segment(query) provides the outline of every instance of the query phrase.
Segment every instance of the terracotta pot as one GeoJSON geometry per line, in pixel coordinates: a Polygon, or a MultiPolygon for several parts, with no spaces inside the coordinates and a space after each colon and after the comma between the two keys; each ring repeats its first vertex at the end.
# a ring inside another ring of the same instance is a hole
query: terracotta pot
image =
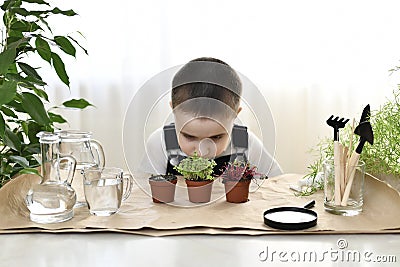
{"type": "Polygon", "coordinates": [[[244,181],[238,181],[240,182],[234,181],[224,181],[226,197],[227,202],[236,203],[241,203],[246,202],[250,199],[248,199],[249,191],[249,187],[251,180],[246,180],[244,181]]]}
{"type": "Polygon", "coordinates": [[[205,203],[210,201],[213,182],[212,180],[202,181],[197,181],[185,180],[187,187],[188,191],[189,201],[193,203],[205,203]]]}
{"type": "Polygon", "coordinates": [[[167,203],[172,202],[174,201],[175,191],[177,180],[175,179],[176,180],[169,181],[165,181],[149,180],[149,183],[151,187],[152,197],[154,203],[167,203]]]}

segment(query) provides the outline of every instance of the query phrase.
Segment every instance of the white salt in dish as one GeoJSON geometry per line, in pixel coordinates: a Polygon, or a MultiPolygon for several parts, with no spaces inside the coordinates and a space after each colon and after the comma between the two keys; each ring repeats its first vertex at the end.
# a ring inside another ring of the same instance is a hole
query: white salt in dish
{"type": "Polygon", "coordinates": [[[304,208],[298,207],[283,207],[273,208],[268,210],[264,212],[264,224],[270,227],[278,229],[287,230],[297,230],[306,229],[315,226],[317,223],[317,213],[313,211],[308,209],[315,205],[315,201],[311,201],[304,206],[304,208]]]}
{"type": "Polygon", "coordinates": [[[282,223],[300,223],[309,222],[313,221],[316,217],[310,214],[300,212],[296,211],[279,211],[277,212],[269,213],[265,215],[266,219],[282,223]]]}

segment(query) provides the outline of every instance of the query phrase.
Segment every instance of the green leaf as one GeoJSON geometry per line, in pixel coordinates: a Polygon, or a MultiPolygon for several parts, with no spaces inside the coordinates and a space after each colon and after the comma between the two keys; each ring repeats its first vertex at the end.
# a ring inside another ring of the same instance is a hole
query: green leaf
{"type": "Polygon", "coordinates": [[[29,139],[30,143],[38,143],[39,141],[38,137],[35,135],[38,133],[42,130],[41,126],[37,123],[32,121],[30,121],[28,125],[28,135],[27,135],[29,139]]]}
{"type": "Polygon", "coordinates": [[[40,17],[39,18],[40,22],[44,24],[42,25],[45,25],[50,32],[52,33],[52,31],[48,23],[44,18],[40,17]]]}
{"type": "Polygon", "coordinates": [[[93,105],[84,99],[80,98],[82,99],[72,99],[64,102],[63,105],[64,107],[73,108],[83,109],[89,106],[93,106],[93,105]]]}
{"type": "Polygon", "coordinates": [[[6,81],[1,85],[0,86],[0,105],[6,104],[12,101],[14,98],[16,94],[17,84],[15,81],[6,81]]]}
{"type": "Polygon", "coordinates": [[[40,86],[44,86],[48,84],[43,81],[38,79],[37,79],[31,76],[27,76],[24,81],[25,84],[26,82],[26,86],[28,89],[32,89],[36,88],[32,85],[32,83],[36,84],[40,86]]]}
{"type": "Polygon", "coordinates": [[[39,36],[37,38],[36,36],[35,44],[37,51],[41,58],[50,63],[51,64],[52,53],[49,45],[48,42],[39,36]]]}
{"type": "Polygon", "coordinates": [[[14,110],[19,112],[26,113],[26,112],[23,108],[20,102],[19,102],[14,99],[15,100],[10,101],[12,102],[7,103],[8,108],[9,107],[12,107],[14,110]]]}
{"type": "Polygon", "coordinates": [[[6,73],[10,65],[14,62],[16,55],[16,51],[15,47],[13,48],[9,48],[7,49],[1,53],[0,54],[0,75],[6,73]]]}
{"type": "Polygon", "coordinates": [[[34,32],[39,29],[41,29],[41,27],[36,23],[23,20],[18,20],[11,24],[11,25],[10,29],[13,30],[23,32],[34,32]]]}
{"type": "Polygon", "coordinates": [[[3,140],[5,145],[16,151],[21,151],[21,142],[16,134],[10,130],[6,127],[5,132],[4,138],[3,140]]]}
{"type": "Polygon", "coordinates": [[[3,105],[1,108],[1,110],[4,114],[4,115],[14,118],[18,118],[18,117],[12,110],[7,107],[3,105]]]}
{"type": "Polygon", "coordinates": [[[49,11],[54,14],[60,14],[68,16],[74,16],[78,14],[76,13],[72,9],[70,10],[64,10],[66,11],[60,10],[60,9],[56,7],[57,8],[52,9],[54,10],[49,11]]]}
{"type": "Polygon", "coordinates": [[[19,75],[20,74],[9,73],[5,75],[7,79],[17,82],[20,87],[23,87],[31,90],[37,88],[33,85],[36,84],[42,86],[48,85],[46,83],[31,76],[29,76],[25,78],[19,75]]]}
{"type": "Polygon", "coordinates": [[[18,14],[19,14],[25,17],[29,15],[30,13],[24,8],[13,8],[12,11],[13,13],[18,14]]]}
{"type": "Polygon", "coordinates": [[[26,75],[34,77],[35,79],[42,80],[42,79],[39,74],[38,74],[34,68],[27,64],[22,62],[18,62],[18,65],[21,69],[26,75]]]}
{"type": "Polygon", "coordinates": [[[67,121],[66,119],[61,116],[61,115],[49,112],[48,114],[49,114],[50,119],[52,122],[61,123],[66,123],[67,121]]]}
{"type": "Polygon", "coordinates": [[[18,73],[18,68],[17,70],[16,62],[15,62],[11,64],[8,69],[8,73],[5,75],[8,75],[10,73],[14,73],[12,74],[16,73],[14,74],[18,73]]]}
{"type": "Polygon", "coordinates": [[[21,94],[21,98],[22,100],[21,104],[23,108],[32,118],[34,120],[41,125],[48,125],[50,124],[50,120],[42,102],[37,96],[33,94],[28,92],[25,92],[21,94]]]}
{"type": "Polygon", "coordinates": [[[15,0],[6,0],[8,1],[4,1],[3,5],[1,7],[2,10],[7,11],[5,10],[9,9],[9,7],[16,3],[15,0]]]}
{"type": "Polygon", "coordinates": [[[25,82],[25,78],[16,73],[8,73],[5,75],[7,79],[14,81],[18,83],[25,82]]]}
{"type": "Polygon", "coordinates": [[[3,140],[4,138],[5,130],[6,126],[5,128],[5,122],[3,117],[1,113],[0,114],[0,136],[3,140]]]}
{"type": "Polygon", "coordinates": [[[38,96],[44,99],[48,102],[49,102],[49,99],[47,94],[44,90],[37,88],[35,88],[33,89],[37,96],[38,96]]]}
{"type": "Polygon", "coordinates": [[[20,169],[19,174],[33,174],[37,175],[41,176],[40,175],[37,169],[33,168],[25,168],[21,170],[20,169]]]}
{"type": "Polygon", "coordinates": [[[22,32],[18,32],[12,31],[9,34],[8,39],[7,37],[6,43],[9,44],[15,42],[19,40],[23,37],[23,33],[22,32]]]}
{"type": "Polygon", "coordinates": [[[35,154],[39,154],[40,152],[40,145],[37,140],[37,142],[35,143],[31,143],[27,145],[24,145],[21,155],[25,157],[26,157],[30,156],[29,158],[31,158],[30,162],[30,166],[31,166],[36,163],[37,163],[37,160],[33,157],[31,155],[35,154]]]}
{"type": "Polygon", "coordinates": [[[23,157],[19,156],[13,155],[9,157],[12,161],[19,164],[23,167],[29,167],[29,163],[28,160],[23,157]]]}
{"type": "Polygon", "coordinates": [[[74,42],[84,51],[86,55],[88,55],[88,51],[82,46],[80,45],[78,41],[77,41],[73,38],[70,36],[67,37],[72,40],[74,42]]]}
{"type": "Polygon", "coordinates": [[[21,32],[26,31],[28,27],[27,23],[26,23],[23,21],[18,20],[14,20],[14,21],[11,25],[10,29],[15,31],[19,31],[21,32]]]}
{"type": "Polygon", "coordinates": [[[51,5],[43,0],[21,0],[24,2],[30,3],[43,4],[49,6],[51,5]]]}
{"type": "Polygon", "coordinates": [[[69,87],[69,78],[66,72],[65,67],[65,66],[62,60],[59,56],[58,54],[52,52],[51,54],[52,56],[52,62],[57,74],[61,81],[69,87]]]}
{"type": "Polygon", "coordinates": [[[55,35],[54,40],[59,47],[66,53],[70,55],[75,57],[76,55],[76,50],[75,48],[67,38],[63,36],[56,36],[55,35]]]}
{"type": "Polygon", "coordinates": [[[29,133],[29,127],[27,122],[26,121],[22,121],[21,124],[22,129],[23,131],[26,135],[27,137],[29,133]]]}

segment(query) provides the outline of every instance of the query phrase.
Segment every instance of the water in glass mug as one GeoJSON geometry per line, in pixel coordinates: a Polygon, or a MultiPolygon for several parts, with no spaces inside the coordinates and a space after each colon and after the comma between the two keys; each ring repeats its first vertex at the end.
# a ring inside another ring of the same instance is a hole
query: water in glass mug
{"type": "Polygon", "coordinates": [[[100,178],[89,181],[87,180],[84,181],[84,190],[86,198],[87,203],[91,214],[102,216],[108,216],[113,214],[117,212],[121,205],[123,188],[123,184],[122,179],[114,179],[100,178]]]}

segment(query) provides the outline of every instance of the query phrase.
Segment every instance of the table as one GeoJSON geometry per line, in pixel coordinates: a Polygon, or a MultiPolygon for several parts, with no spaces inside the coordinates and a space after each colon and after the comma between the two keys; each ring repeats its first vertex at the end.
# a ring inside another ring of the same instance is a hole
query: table
{"type": "MultiPolygon", "coordinates": [[[[5,266],[116,266],[256,266],[287,266],[291,264],[303,266],[378,266],[385,260],[387,266],[398,266],[400,261],[400,218],[388,222],[388,230],[371,229],[364,235],[361,223],[352,222],[357,229],[346,229],[346,217],[326,217],[320,203],[316,208],[321,216],[318,226],[322,231],[280,233],[272,232],[259,233],[255,236],[230,233],[228,228],[226,232],[217,229],[209,234],[194,234],[196,231],[183,235],[178,231],[170,235],[160,237],[139,235],[142,229],[125,229],[128,233],[109,231],[113,229],[102,228],[86,229],[78,228],[62,233],[62,229],[48,229],[51,233],[44,233],[35,228],[26,228],[31,233],[12,233],[5,229],[0,236],[0,267],[5,266]],[[341,231],[330,231],[328,218],[335,218],[342,226],[341,231]],[[361,229],[356,233],[349,234],[348,230],[356,230],[361,229]]],[[[369,197],[365,200],[382,202],[388,194],[375,195],[374,191],[381,182],[372,179],[368,181],[369,197]]],[[[282,203],[288,201],[296,204],[297,199],[288,194],[288,186],[272,188],[276,193],[286,195],[282,203]]],[[[83,223],[91,223],[95,226],[102,226],[96,218],[88,216],[82,211],[75,219],[83,223]]],[[[131,204],[124,207],[133,207],[135,203],[147,203],[153,212],[161,208],[153,207],[148,197],[144,196],[142,200],[135,202],[133,197],[131,204]]],[[[379,216],[372,218],[365,216],[368,212],[360,217],[378,224],[379,216]]],[[[287,175],[281,178],[288,183],[294,180],[295,176],[287,175]]],[[[374,205],[367,205],[375,214],[379,212],[374,205]]],[[[268,205],[270,194],[266,199],[258,199],[268,205]]],[[[161,226],[161,222],[153,221],[154,226],[161,226]]],[[[253,194],[250,204],[257,202],[253,194]]],[[[247,210],[243,204],[236,209],[247,210]]],[[[251,226],[257,228],[258,219],[251,226]]],[[[272,178],[271,183],[282,182],[272,178]]],[[[389,194],[399,195],[394,191],[388,191],[389,194]]],[[[225,202],[219,202],[222,207],[226,206],[225,202]]],[[[195,211],[198,209],[189,209],[184,212],[195,211]]],[[[22,230],[17,228],[11,232],[17,232],[22,230]]],[[[66,222],[64,226],[72,226],[66,222]]],[[[175,210],[176,214],[182,211],[175,210]]],[[[125,215],[130,214],[125,210],[125,215]]],[[[255,214],[261,214],[259,210],[255,214]]],[[[29,222],[24,223],[29,226],[29,222]]]]}
{"type": "Polygon", "coordinates": [[[242,266],[289,266],[294,263],[298,266],[326,266],[353,266],[399,266],[400,258],[400,234],[381,234],[323,235],[279,235],[257,236],[205,235],[190,235],[157,237],[143,236],[119,233],[73,233],[63,234],[35,233],[33,234],[6,234],[0,235],[0,266],[10,266],[14,267],[27,266],[52,266],[63,267],[80,266],[84,267],[93,266],[165,266],[227,266],[231,267],[242,266]],[[351,258],[342,259],[328,254],[338,252],[338,257],[342,251],[351,258]],[[383,265],[372,261],[381,259],[389,262],[383,265]],[[317,262],[309,259],[310,255],[316,255],[317,262]],[[347,242],[347,248],[340,249],[339,247],[347,242]],[[268,247],[268,259],[265,253],[268,247]],[[299,255],[304,258],[297,261],[299,255]]]}

